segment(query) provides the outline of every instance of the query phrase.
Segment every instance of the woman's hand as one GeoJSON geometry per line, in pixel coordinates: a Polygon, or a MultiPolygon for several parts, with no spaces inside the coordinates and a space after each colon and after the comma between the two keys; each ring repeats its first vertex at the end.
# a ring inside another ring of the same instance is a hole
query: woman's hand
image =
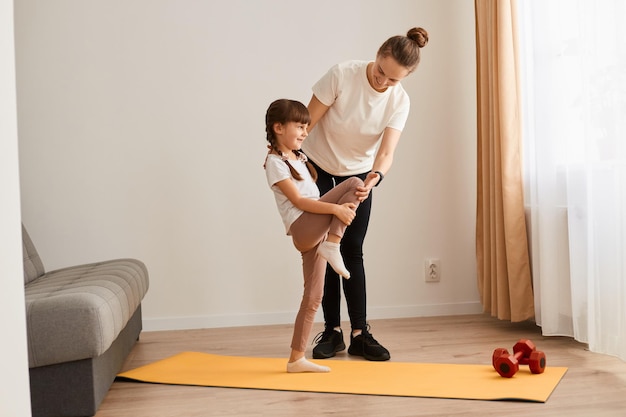
{"type": "Polygon", "coordinates": [[[337,209],[334,215],[346,225],[350,225],[352,222],[356,215],[356,211],[357,205],[353,203],[345,203],[337,205],[337,209]]]}
{"type": "Polygon", "coordinates": [[[356,188],[356,192],[355,193],[359,201],[363,201],[369,197],[370,190],[380,181],[379,175],[374,172],[369,172],[367,176],[364,181],[364,186],[356,188]]]}

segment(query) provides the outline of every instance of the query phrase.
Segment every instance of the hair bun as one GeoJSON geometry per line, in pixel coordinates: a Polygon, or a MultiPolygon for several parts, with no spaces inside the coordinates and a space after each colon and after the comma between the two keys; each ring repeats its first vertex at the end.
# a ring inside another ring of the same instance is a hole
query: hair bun
{"type": "Polygon", "coordinates": [[[428,32],[424,29],[420,27],[414,27],[408,31],[406,36],[417,43],[420,49],[427,45],[429,39],[428,32]]]}

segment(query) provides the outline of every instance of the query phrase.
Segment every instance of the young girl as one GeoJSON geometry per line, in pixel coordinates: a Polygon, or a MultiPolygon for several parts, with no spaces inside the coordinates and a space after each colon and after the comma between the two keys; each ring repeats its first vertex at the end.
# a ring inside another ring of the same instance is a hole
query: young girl
{"type": "Polygon", "coordinates": [[[274,193],[278,210],[284,224],[287,235],[291,235],[295,248],[301,252],[303,264],[304,292],[295,323],[291,346],[291,352],[287,367],[287,372],[328,372],[331,368],[311,363],[305,357],[305,350],[317,310],[322,300],[325,274],[327,262],[338,274],[347,279],[350,275],[344,264],[340,250],[340,242],[346,228],[353,220],[358,203],[356,189],[363,186],[363,181],[356,177],[348,179],[324,195],[321,199],[316,183],[317,173],[300,148],[307,135],[307,128],[311,118],[305,105],[295,100],[279,99],[270,104],[266,114],[266,129],[269,152],[264,165],[269,186],[274,193]]]}

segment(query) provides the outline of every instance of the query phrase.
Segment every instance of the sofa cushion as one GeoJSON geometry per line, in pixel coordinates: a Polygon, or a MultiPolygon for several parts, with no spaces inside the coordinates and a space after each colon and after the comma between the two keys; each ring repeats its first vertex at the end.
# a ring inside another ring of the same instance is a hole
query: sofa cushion
{"type": "Polygon", "coordinates": [[[23,260],[24,270],[24,283],[27,284],[37,278],[41,277],[45,272],[44,266],[34,245],[24,226],[22,225],[23,260]]]}
{"type": "Polygon", "coordinates": [[[29,368],[89,358],[97,357],[106,351],[117,337],[140,304],[148,289],[148,271],[141,261],[133,259],[120,259],[71,267],[49,272],[25,285],[29,362],[29,368]]]}

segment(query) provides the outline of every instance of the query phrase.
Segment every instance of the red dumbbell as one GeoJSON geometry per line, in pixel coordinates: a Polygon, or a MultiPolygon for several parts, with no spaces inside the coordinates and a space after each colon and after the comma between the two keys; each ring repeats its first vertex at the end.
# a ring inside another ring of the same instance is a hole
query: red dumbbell
{"type": "Polygon", "coordinates": [[[518,372],[520,364],[525,365],[529,365],[530,371],[534,374],[539,374],[544,372],[546,365],[546,357],[544,353],[536,350],[534,343],[527,339],[521,339],[513,347],[514,354],[510,355],[506,349],[502,348],[495,349],[492,356],[492,364],[494,368],[501,376],[509,378],[518,372]]]}

